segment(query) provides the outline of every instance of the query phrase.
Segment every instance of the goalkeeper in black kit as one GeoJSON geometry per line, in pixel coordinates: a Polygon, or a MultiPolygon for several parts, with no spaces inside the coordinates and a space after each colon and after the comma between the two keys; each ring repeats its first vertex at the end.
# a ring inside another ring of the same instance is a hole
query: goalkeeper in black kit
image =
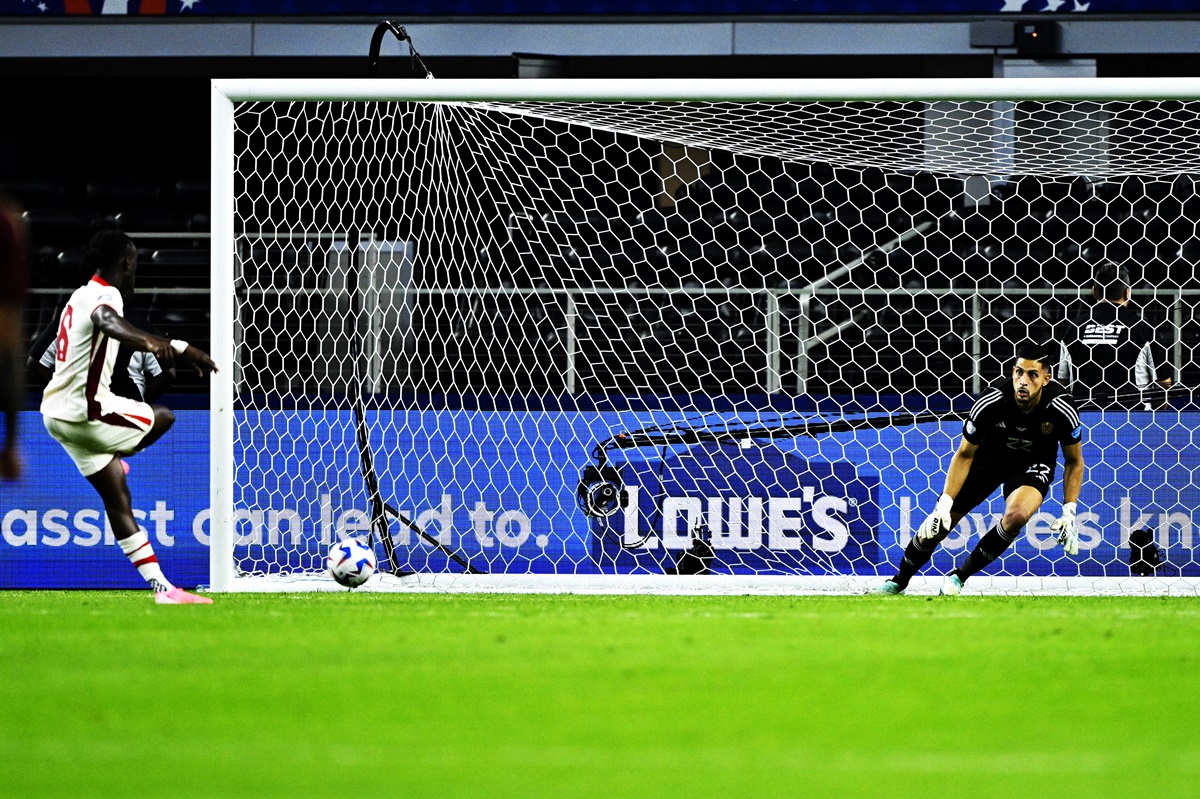
{"type": "Polygon", "coordinates": [[[1033,344],[1018,346],[1010,380],[980,395],[963,424],[963,438],[948,467],[944,490],[933,511],[906,548],[896,575],[871,591],[877,594],[902,594],[913,576],[928,562],[939,543],[953,530],[961,518],[987,499],[1002,485],[1005,499],[1004,516],[981,539],[963,563],[945,577],[939,594],[959,595],[966,581],[1001,555],[1020,534],[1023,527],[1040,508],[1054,481],[1060,444],[1063,456],[1063,513],[1051,526],[1068,555],[1078,555],[1078,536],[1075,526],[1076,507],[1085,471],[1082,453],[1082,426],[1072,397],[1061,386],[1051,383],[1053,356],[1049,347],[1033,344]]]}

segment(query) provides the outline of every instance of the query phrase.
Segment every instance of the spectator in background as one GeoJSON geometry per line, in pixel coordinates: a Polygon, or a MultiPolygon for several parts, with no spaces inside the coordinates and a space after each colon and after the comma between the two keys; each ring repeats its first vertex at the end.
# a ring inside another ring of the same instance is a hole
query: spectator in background
{"type": "Polygon", "coordinates": [[[15,480],[20,477],[21,465],[18,443],[18,415],[23,399],[20,360],[22,348],[21,319],[29,281],[24,224],[18,204],[0,195],[0,412],[5,416],[5,429],[3,447],[0,451],[0,479],[15,480]]]}
{"type": "MultiPolygon", "coordinates": [[[[173,361],[160,362],[153,353],[136,350],[123,341],[119,347],[112,378],[111,388],[114,394],[131,399],[152,403],[161,397],[175,380],[176,372],[173,361]]],[[[58,323],[57,318],[35,339],[28,356],[27,369],[31,382],[39,391],[44,390],[54,373],[58,323]]],[[[161,336],[162,332],[151,326],[143,313],[136,308],[126,308],[125,319],[140,329],[161,336]]]]}
{"type": "Polygon", "coordinates": [[[1092,287],[1093,302],[1080,308],[1063,322],[1055,337],[1061,349],[1056,376],[1080,404],[1107,409],[1151,409],[1167,405],[1165,389],[1172,384],[1165,348],[1156,339],[1154,329],[1144,318],[1140,309],[1131,303],[1132,292],[1129,271],[1125,266],[1104,261],[1096,267],[1092,287]],[[1163,391],[1152,391],[1156,386],[1163,391]]]}

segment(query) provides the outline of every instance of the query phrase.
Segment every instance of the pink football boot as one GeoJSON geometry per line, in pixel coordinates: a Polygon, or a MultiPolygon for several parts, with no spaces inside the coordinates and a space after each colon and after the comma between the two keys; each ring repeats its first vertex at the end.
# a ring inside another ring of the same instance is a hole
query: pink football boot
{"type": "Polygon", "coordinates": [[[164,592],[156,592],[154,596],[156,604],[212,604],[212,599],[187,592],[180,588],[176,587],[168,591],[164,592]]]}

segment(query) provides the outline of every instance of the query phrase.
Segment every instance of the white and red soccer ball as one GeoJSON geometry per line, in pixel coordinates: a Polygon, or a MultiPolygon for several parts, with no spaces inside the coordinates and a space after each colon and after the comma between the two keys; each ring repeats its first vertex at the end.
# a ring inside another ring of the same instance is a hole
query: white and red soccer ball
{"type": "Polygon", "coordinates": [[[337,543],[331,548],[327,557],[327,567],[330,574],[336,582],[346,587],[353,588],[361,585],[377,571],[377,561],[373,550],[359,539],[347,538],[337,543]]]}

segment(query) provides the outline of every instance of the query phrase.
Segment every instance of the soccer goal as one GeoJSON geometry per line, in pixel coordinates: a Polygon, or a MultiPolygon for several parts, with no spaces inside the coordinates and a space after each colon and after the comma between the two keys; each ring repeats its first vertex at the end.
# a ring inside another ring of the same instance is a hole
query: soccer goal
{"type": "MultiPolygon", "coordinates": [[[[1007,376],[1017,342],[1050,339],[1090,291],[1094,268],[1104,260],[1128,266],[1135,301],[1163,355],[1155,377],[1174,381],[1161,396],[1128,404],[1129,385],[1081,386],[1087,474],[1079,505],[1080,555],[1065,556],[1049,528],[1061,506],[1061,469],[1050,496],[1007,553],[968,585],[981,592],[1195,593],[1200,582],[1196,383],[1200,244],[1200,80],[1002,79],[990,80],[669,81],[227,80],[213,81],[212,343],[221,372],[213,376],[210,541],[214,590],[335,589],[323,563],[330,544],[353,535],[373,546],[382,572],[366,590],[757,592],[859,592],[885,578],[938,495],[972,398],[1007,376]]],[[[910,590],[926,591],[960,560],[1003,508],[998,497],[963,520],[910,590]]]]}

